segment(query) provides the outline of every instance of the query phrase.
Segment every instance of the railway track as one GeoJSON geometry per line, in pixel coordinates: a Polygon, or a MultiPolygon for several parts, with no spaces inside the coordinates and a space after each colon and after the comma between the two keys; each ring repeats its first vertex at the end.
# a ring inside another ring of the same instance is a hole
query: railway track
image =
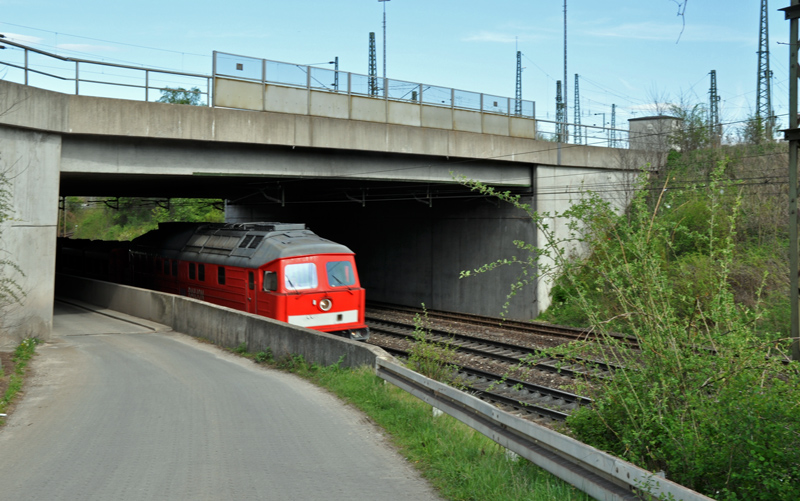
{"type": "MultiPolygon", "coordinates": [[[[453,377],[457,385],[475,396],[519,417],[540,423],[564,422],[572,411],[581,406],[591,405],[591,399],[560,390],[500,376],[496,374],[465,366],[455,366],[453,377]]],[[[389,352],[401,358],[408,358],[408,351],[395,348],[384,348],[389,352]]]]}
{"type": "MultiPolygon", "coordinates": [[[[535,349],[463,334],[452,333],[434,329],[426,329],[426,340],[447,345],[457,348],[458,353],[502,363],[509,367],[521,366],[528,370],[544,371],[574,378],[578,376],[603,377],[610,377],[616,368],[608,364],[589,360],[578,360],[574,363],[569,363],[557,358],[542,358],[535,349]]],[[[378,319],[367,316],[366,321],[370,327],[372,338],[369,342],[384,347],[388,344],[381,342],[381,337],[398,339],[413,343],[415,326],[400,322],[378,319]]]]}
{"type": "MultiPolygon", "coordinates": [[[[460,322],[487,327],[500,328],[506,330],[527,333],[539,336],[550,336],[572,340],[594,340],[598,339],[589,329],[585,329],[554,325],[540,322],[525,322],[470,314],[421,309],[382,303],[368,302],[367,310],[401,312],[413,315],[425,316],[430,319],[435,319],[460,322]]],[[[611,334],[612,338],[633,348],[639,348],[635,338],[621,334],[611,334]]]]}

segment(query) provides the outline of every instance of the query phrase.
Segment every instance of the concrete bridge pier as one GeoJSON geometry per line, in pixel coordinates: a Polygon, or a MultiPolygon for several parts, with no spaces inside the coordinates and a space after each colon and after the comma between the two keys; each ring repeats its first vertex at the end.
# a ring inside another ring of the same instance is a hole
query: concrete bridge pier
{"type": "Polygon", "coordinates": [[[22,272],[16,271],[12,265],[3,263],[2,268],[7,272],[2,275],[18,283],[25,295],[21,304],[0,304],[0,333],[0,348],[7,348],[17,344],[26,337],[37,337],[43,340],[49,340],[52,324],[56,239],[57,235],[59,186],[61,147],[61,136],[57,134],[0,126],[0,170],[9,182],[3,189],[8,189],[10,206],[7,214],[9,218],[1,223],[2,239],[0,246],[0,259],[14,263],[22,272]]]}

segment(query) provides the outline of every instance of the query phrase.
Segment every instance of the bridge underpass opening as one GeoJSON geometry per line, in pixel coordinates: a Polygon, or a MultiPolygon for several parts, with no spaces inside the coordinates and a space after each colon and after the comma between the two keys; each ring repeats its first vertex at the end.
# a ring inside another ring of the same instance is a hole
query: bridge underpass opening
{"type": "MultiPolygon", "coordinates": [[[[345,245],[355,252],[361,281],[370,300],[418,307],[422,304],[431,309],[471,313],[496,316],[500,314],[511,284],[516,281],[521,270],[505,266],[490,273],[464,279],[459,278],[461,271],[474,269],[499,258],[508,257],[516,252],[513,240],[535,243],[536,230],[526,214],[510,205],[474,192],[458,184],[365,181],[348,179],[317,179],[226,176],[88,176],[70,174],[62,176],[62,193],[77,193],[105,200],[114,200],[107,195],[158,198],[225,198],[225,222],[272,221],[304,223],[320,236],[345,245]]],[[[535,287],[530,287],[512,298],[508,313],[509,318],[532,319],[538,314],[535,287]]],[[[529,187],[515,189],[526,203],[533,203],[529,187]]]]}
{"type": "MultiPolygon", "coordinates": [[[[518,252],[513,242],[519,240],[536,244],[536,229],[527,214],[506,203],[476,193],[460,185],[405,183],[353,183],[340,185],[335,182],[303,182],[296,187],[282,187],[226,203],[227,222],[270,221],[303,222],[320,235],[348,246],[355,252],[362,284],[366,288],[368,300],[418,307],[422,304],[431,309],[497,316],[501,313],[512,283],[518,280],[521,268],[503,267],[486,274],[460,279],[461,271],[474,269],[500,258],[509,257],[518,252]]],[[[511,319],[532,319],[539,313],[535,285],[525,289],[512,298],[507,314],[511,319]]],[[[518,188],[523,203],[533,204],[529,188],[518,188]]]]}

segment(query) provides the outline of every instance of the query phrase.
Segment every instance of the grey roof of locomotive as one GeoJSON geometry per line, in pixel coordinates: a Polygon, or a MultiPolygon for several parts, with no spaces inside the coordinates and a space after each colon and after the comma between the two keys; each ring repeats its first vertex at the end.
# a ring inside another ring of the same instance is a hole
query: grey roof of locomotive
{"type": "Polygon", "coordinates": [[[319,254],[354,254],[351,250],[345,246],[320,237],[301,224],[266,222],[248,223],[160,223],[158,229],[136,238],[131,243],[131,252],[153,254],[163,258],[182,260],[228,266],[251,268],[259,267],[276,259],[319,254]]]}

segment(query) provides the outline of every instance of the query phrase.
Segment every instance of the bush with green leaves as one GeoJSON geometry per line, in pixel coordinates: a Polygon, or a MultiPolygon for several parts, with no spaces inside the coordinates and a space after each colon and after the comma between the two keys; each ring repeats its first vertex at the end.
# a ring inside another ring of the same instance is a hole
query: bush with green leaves
{"type": "MultiPolygon", "coordinates": [[[[596,359],[622,367],[612,379],[585,381],[581,388],[595,398],[595,406],[578,410],[568,421],[571,431],[579,439],[654,471],[664,471],[669,478],[720,500],[796,500],[800,482],[800,366],[786,359],[787,339],[768,335],[757,327],[761,319],[760,284],[765,276],[757,277],[752,307],[736,301],[730,280],[735,267],[737,228],[741,203],[736,184],[725,179],[726,162],[721,162],[703,185],[687,190],[650,189],[644,181],[628,210],[619,215],[598,194],[588,193],[563,214],[537,214],[512,196],[476,183],[467,183],[475,189],[494,194],[528,212],[546,239],[533,258],[502,259],[466,275],[504,265],[520,265],[532,274],[538,269],[557,277],[553,300],[556,308],[566,305],[601,337],[603,344],[575,344],[551,350],[565,358],[593,353],[596,359]],[[564,217],[569,234],[558,237],[544,223],[550,217],[564,217]],[[617,343],[610,332],[620,330],[637,338],[639,350],[617,343]],[[567,251],[564,245],[578,243],[586,251],[581,257],[567,251]]],[[[517,243],[518,249],[530,248],[523,242],[517,243]]]]}

